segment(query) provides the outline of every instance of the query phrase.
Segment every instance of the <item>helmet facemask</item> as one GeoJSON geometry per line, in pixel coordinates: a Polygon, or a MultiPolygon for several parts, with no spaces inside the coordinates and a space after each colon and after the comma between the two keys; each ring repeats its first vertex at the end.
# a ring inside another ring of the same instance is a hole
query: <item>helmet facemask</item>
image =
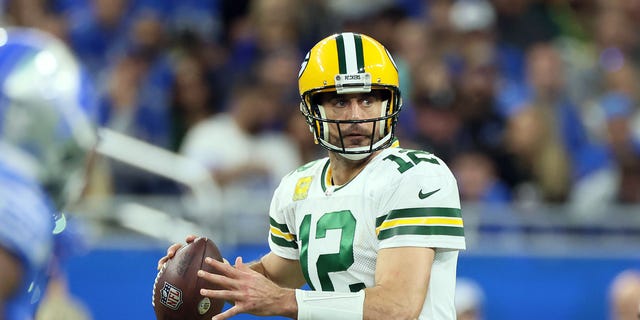
{"type": "Polygon", "coordinates": [[[375,85],[373,90],[382,91],[382,103],[379,117],[374,118],[342,120],[338,119],[329,119],[326,114],[324,108],[317,97],[320,93],[335,92],[339,94],[354,93],[364,93],[372,91],[371,87],[363,90],[350,90],[346,92],[335,88],[321,90],[307,94],[300,106],[300,108],[314,136],[316,142],[328,150],[337,153],[350,160],[359,160],[365,158],[374,152],[388,147],[393,143],[395,136],[395,128],[400,108],[399,93],[397,89],[389,87],[377,87],[375,85]],[[352,147],[345,146],[343,134],[345,126],[352,124],[364,124],[366,123],[372,123],[371,130],[368,134],[370,142],[368,146],[352,147]],[[330,136],[331,130],[337,135],[338,139],[337,143],[332,143],[330,136]]]}

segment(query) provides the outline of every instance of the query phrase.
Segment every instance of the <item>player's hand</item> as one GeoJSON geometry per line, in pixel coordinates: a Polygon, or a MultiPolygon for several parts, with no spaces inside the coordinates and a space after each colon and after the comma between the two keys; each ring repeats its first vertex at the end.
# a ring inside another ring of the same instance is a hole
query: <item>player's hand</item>
{"type": "Polygon", "coordinates": [[[282,315],[287,316],[294,312],[297,314],[294,290],[280,287],[260,273],[251,269],[248,264],[244,264],[241,257],[237,257],[235,266],[206,257],[205,262],[215,269],[217,273],[210,273],[203,270],[198,270],[198,276],[218,286],[220,290],[201,289],[199,294],[214,299],[221,299],[234,303],[233,307],[218,315],[214,316],[211,320],[221,320],[230,318],[241,313],[248,313],[260,316],[282,315]]]}
{"type": "MultiPolygon", "coordinates": [[[[157,270],[160,270],[166,261],[167,261],[175,256],[175,253],[185,244],[179,243],[175,243],[170,246],[167,250],[167,254],[159,260],[157,266],[157,270]]],[[[188,244],[194,241],[197,237],[198,236],[192,235],[188,235],[185,240],[186,244],[188,244]]]]}

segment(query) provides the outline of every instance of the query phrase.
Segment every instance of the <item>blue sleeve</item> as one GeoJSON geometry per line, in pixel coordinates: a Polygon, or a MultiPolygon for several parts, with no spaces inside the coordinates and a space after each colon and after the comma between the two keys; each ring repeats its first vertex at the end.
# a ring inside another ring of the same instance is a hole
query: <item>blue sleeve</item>
{"type": "Polygon", "coordinates": [[[52,210],[47,199],[40,190],[16,178],[5,175],[0,171],[0,222],[0,245],[18,257],[30,273],[41,269],[47,263],[51,253],[53,241],[52,231],[53,229],[52,210]]]}
{"type": "Polygon", "coordinates": [[[44,271],[48,266],[51,257],[53,245],[53,221],[52,208],[48,199],[41,190],[38,185],[13,173],[5,168],[0,161],[0,247],[18,257],[23,266],[23,274],[21,288],[10,300],[6,301],[4,311],[0,313],[0,318],[11,320],[33,319],[41,294],[45,288],[47,275],[44,271]]]}

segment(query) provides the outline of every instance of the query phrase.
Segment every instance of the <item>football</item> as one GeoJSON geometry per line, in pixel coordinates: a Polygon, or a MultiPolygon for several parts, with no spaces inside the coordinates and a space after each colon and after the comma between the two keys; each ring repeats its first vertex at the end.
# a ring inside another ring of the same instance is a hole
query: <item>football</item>
{"type": "Polygon", "coordinates": [[[218,288],[197,276],[197,271],[201,269],[214,274],[214,269],[204,262],[205,257],[210,257],[222,262],[223,260],[219,250],[213,241],[207,238],[201,237],[179,249],[173,258],[167,261],[158,272],[153,287],[153,296],[152,303],[157,320],[183,320],[210,319],[221,311],[224,305],[224,301],[213,300],[200,294],[200,288],[215,289],[218,288]]]}

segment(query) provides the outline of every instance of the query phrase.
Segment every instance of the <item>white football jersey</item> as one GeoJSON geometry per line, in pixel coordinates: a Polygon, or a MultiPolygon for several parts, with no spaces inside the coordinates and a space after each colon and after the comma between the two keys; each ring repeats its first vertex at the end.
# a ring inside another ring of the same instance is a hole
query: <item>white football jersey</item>
{"type": "Polygon", "coordinates": [[[366,287],[373,287],[378,249],[411,246],[436,248],[436,253],[427,294],[420,319],[456,319],[453,302],[458,250],[466,249],[458,190],[456,180],[444,162],[429,152],[396,148],[388,148],[379,153],[353,180],[342,186],[332,186],[328,157],[310,163],[285,176],[276,190],[270,208],[270,227],[269,244],[272,252],[284,258],[299,260],[308,284],[312,289],[320,291],[356,292],[366,287]]]}

